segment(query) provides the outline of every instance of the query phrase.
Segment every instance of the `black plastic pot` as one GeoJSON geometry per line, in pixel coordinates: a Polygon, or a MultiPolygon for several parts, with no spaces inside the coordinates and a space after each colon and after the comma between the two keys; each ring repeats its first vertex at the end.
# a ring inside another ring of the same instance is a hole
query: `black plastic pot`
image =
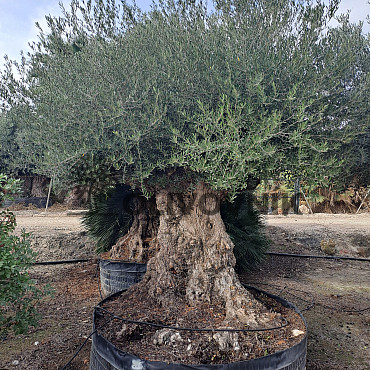
{"type": "MultiPolygon", "coordinates": [[[[90,360],[90,370],[188,370],[192,369],[197,370],[279,370],[305,370],[307,347],[307,329],[306,334],[302,340],[294,346],[285,350],[266,356],[246,361],[237,362],[226,364],[212,364],[187,365],[179,363],[167,363],[156,361],[151,361],[143,360],[137,357],[119,350],[110,342],[97,332],[92,336],[92,342],[90,360]]],[[[306,322],[302,315],[295,305],[279,297],[252,287],[247,287],[266,295],[294,310],[301,316],[306,326],[306,322]]],[[[99,305],[122,293],[123,292],[119,292],[101,301],[99,305]]],[[[94,327],[96,330],[95,323],[97,312],[95,308],[93,317],[94,327]]]]}
{"type": "Polygon", "coordinates": [[[100,278],[102,294],[105,296],[121,291],[128,288],[132,285],[137,283],[141,281],[146,271],[146,264],[143,264],[131,262],[127,262],[111,260],[107,260],[101,259],[99,264],[100,270],[100,278]]]}

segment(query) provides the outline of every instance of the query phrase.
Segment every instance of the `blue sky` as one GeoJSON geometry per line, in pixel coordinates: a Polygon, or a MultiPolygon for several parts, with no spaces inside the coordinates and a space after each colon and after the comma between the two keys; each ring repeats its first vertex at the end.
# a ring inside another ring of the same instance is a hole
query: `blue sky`
{"type": "MultiPolygon", "coordinates": [[[[28,42],[37,40],[37,29],[34,22],[38,21],[41,25],[45,24],[44,17],[47,14],[57,15],[60,11],[58,4],[60,0],[0,0],[0,65],[2,65],[3,56],[6,54],[12,59],[19,59],[21,50],[28,52],[28,42]]],[[[351,10],[351,19],[353,22],[364,21],[364,30],[366,33],[370,32],[370,25],[366,22],[366,17],[370,12],[370,5],[367,0],[342,0],[340,7],[341,13],[351,10]]],[[[150,9],[151,0],[135,0],[139,7],[145,10],[150,9]]],[[[61,1],[68,7],[70,0],[61,1]]]]}
{"type": "MultiPolygon", "coordinates": [[[[28,42],[37,40],[38,31],[34,22],[39,22],[41,26],[46,24],[45,19],[46,14],[56,15],[60,14],[59,2],[63,3],[67,10],[71,1],[67,0],[0,0],[0,66],[5,53],[12,59],[20,59],[20,50],[29,51],[28,42]]],[[[152,0],[136,0],[137,5],[144,10],[149,10],[152,0]]]]}

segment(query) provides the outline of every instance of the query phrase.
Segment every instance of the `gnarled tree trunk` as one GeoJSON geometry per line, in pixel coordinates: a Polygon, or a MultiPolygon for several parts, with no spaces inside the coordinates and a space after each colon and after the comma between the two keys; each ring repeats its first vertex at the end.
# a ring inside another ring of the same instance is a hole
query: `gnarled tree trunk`
{"type": "Polygon", "coordinates": [[[45,197],[46,195],[46,193],[45,188],[48,182],[48,180],[46,177],[42,176],[34,176],[32,180],[31,196],[34,197],[45,197]]]}
{"type": "Polygon", "coordinates": [[[201,183],[191,194],[179,194],[173,193],[169,190],[160,190],[156,196],[156,206],[159,212],[159,225],[156,236],[156,241],[160,247],[159,251],[148,263],[147,272],[142,282],[133,288],[156,299],[159,304],[166,307],[180,300],[193,307],[199,306],[205,303],[212,304],[223,308],[225,313],[223,325],[227,326],[246,325],[252,328],[274,322],[276,317],[250,295],[240,284],[234,269],[235,259],[233,252],[233,244],[225,230],[220,214],[220,194],[210,190],[206,185],[201,183]]]}
{"type": "Polygon", "coordinates": [[[157,239],[157,235],[159,223],[159,214],[157,210],[154,198],[146,199],[142,196],[132,198],[133,202],[133,221],[128,233],[118,240],[116,244],[112,248],[110,252],[110,258],[136,262],[141,263],[147,263],[147,261],[157,253],[159,246],[157,239]]]}

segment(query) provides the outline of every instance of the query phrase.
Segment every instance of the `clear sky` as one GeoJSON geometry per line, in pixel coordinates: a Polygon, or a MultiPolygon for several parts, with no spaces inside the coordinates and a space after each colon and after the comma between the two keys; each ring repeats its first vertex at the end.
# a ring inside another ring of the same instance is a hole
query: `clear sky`
{"type": "MultiPolygon", "coordinates": [[[[28,52],[28,42],[37,40],[38,31],[34,24],[37,20],[41,25],[45,23],[44,16],[48,14],[56,15],[60,13],[59,4],[59,0],[0,0],[0,65],[2,65],[4,55],[6,54],[12,59],[19,59],[21,50],[28,52]]],[[[342,0],[340,7],[341,13],[351,10],[351,21],[356,22],[360,20],[364,21],[364,29],[365,33],[370,32],[370,25],[366,22],[366,17],[370,12],[370,5],[367,0],[342,0]]],[[[137,5],[144,10],[149,10],[152,0],[136,0],[137,5]]],[[[69,0],[62,0],[68,10],[69,0]]]]}

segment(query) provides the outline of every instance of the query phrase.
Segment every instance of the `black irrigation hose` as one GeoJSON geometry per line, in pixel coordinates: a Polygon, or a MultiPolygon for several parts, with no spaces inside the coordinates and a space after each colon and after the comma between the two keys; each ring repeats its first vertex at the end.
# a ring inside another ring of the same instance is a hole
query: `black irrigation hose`
{"type": "MultiPolygon", "coordinates": [[[[218,331],[239,332],[245,332],[276,330],[284,327],[288,325],[287,319],[283,318],[285,324],[280,327],[273,328],[253,329],[203,329],[181,328],[173,327],[157,324],[145,322],[130,320],[121,318],[102,308],[98,306],[95,307],[111,315],[111,318],[92,332],[90,334],[85,340],[73,356],[65,366],[63,366],[61,370],[66,370],[71,363],[77,356],[86,344],[90,337],[105,326],[114,319],[118,319],[122,321],[139,324],[149,325],[151,326],[160,327],[178,330],[207,331],[216,332],[218,331]]],[[[282,293],[288,288],[311,296],[311,302],[304,299],[290,292],[287,293],[309,304],[306,308],[302,309],[301,308],[301,312],[312,309],[315,305],[319,305],[325,308],[339,311],[340,309],[315,302],[314,298],[312,294],[304,291],[286,286],[282,287],[277,285],[265,283],[260,283],[256,282],[253,284],[266,285],[273,286],[280,289],[279,295],[282,293]]],[[[370,309],[370,307],[359,310],[342,310],[343,312],[356,313],[360,313],[366,311],[370,309]]],[[[97,268],[96,273],[98,272],[98,268],[99,264],[97,264],[97,268]]]]}
{"type": "Polygon", "coordinates": [[[285,327],[289,324],[286,318],[282,317],[283,323],[281,326],[268,328],[242,329],[226,329],[228,328],[223,329],[201,328],[188,328],[171,326],[162,324],[158,324],[149,322],[133,320],[120,317],[115,315],[109,311],[104,309],[100,306],[96,306],[96,308],[108,314],[113,318],[125,322],[133,324],[144,325],[155,327],[166,328],[172,330],[184,331],[205,332],[261,332],[274,330],[278,330],[285,327]]]}
{"type": "Polygon", "coordinates": [[[343,260],[350,260],[359,261],[370,262],[370,259],[366,258],[349,257],[341,256],[326,256],[314,255],[294,254],[275,252],[267,252],[268,255],[281,256],[291,257],[306,258],[328,259],[343,260]]]}
{"type": "Polygon", "coordinates": [[[311,302],[303,298],[288,291],[287,294],[288,294],[299,299],[304,302],[308,304],[308,306],[302,309],[300,309],[301,312],[309,310],[315,307],[316,305],[328,309],[336,311],[340,311],[346,313],[361,313],[370,310],[370,306],[366,307],[362,309],[352,310],[354,309],[345,309],[331,306],[318,302],[316,302],[312,294],[299,289],[296,289],[288,286],[284,286],[282,289],[281,286],[280,286],[267,283],[262,283],[256,282],[253,284],[262,285],[266,285],[280,289],[279,293],[276,294],[279,295],[283,293],[286,289],[287,288],[289,288],[289,290],[294,290],[298,292],[308,294],[311,298],[311,302]]]}
{"type": "MultiPolygon", "coordinates": [[[[105,326],[110,322],[115,319],[130,323],[166,328],[174,330],[201,331],[208,332],[251,332],[277,330],[280,329],[288,325],[287,320],[283,317],[284,322],[282,326],[278,327],[254,329],[213,329],[187,328],[175,327],[152,323],[125,319],[115,315],[99,306],[95,307],[111,315],[111,318],[94,330],[90,334],[85,340],[67,364],[62,367],[61,370],[66,370],[67,368],[78,355],[87,342],[91,337],[94,334],[105,326]]],[[[309,304],[306,308],[301,309],[302,312],[314,308],[315,305],[319,305],[325,308],[350,313],[359,313],[370,310],[370,306],[360,310],[345,310],[329,306],[316,302],[311,294],[307,292],[289,287],[290,290],[294,290],[311,295],[311,302],[304,299],[290,292],[287,293],[309,304]]],[[[290,254],[285,253],[269,252],[266,254],[273,255],[290,257],[307,258],[341,259],[345,260],[366,261],[370,261],[369,259],[350,257],[323,256],[311,255],[290,254]]],[[[75,260],[50,261],[46,262],[36,262],[32,265],[48,265],[70,263],[75,263],[93,261],[90,259],[79,259],[75,260]]],[[[97,264],[96,275],[98,279],[98,286],[100,295],[102,299],[102,293],[100,287],[100,282],[98,274],[99,262],[97,264]]],[[[276,285],[261,283],[256,284],[274,286],[281,289],[279,293],[280,295],[288,286],[281,287],[276,285]]]]}
{"type": "Polygon", "coordinates": [[[74,260],[67,260],[49,261],[45,261],[35,262],[31,264],[33,265],[50,265],[65,264],[69,264],[85,262],[94,261],[91,259],[76,259],[74,260]]]}
{"type": "MultiPolygon", "coordinates": [[[[268,255],[281,256],[301,258],[310,258],[323,259],[346,260],[361,261],[366,262],[370,262],[370,259],[366,258],[349,257],[343,256],[330,256],[310,255],[298,254],[294,254],[275,252],[267,252],[268,255]]],[[[69,264],[94,261],[94,259],[75,259],[73,260],[65,260],[49,261],[45,261],[35,262],[31,264],[33,265],[46,265],[69,264]]]]}
{"type": "Polygon", "coordinates": [[[300,297],[290,292],[286,292],[290,295],[294,297],[299,299],[308,304],[308,306],[302,309],[300,309],[301,312],[306,311],[314,307],[315,305],[315,301],[313,295],[310,293],[297,289],[286,286],[282,288],[281,286],[268,283],[253,282],[253,285],[266,285],[270,287],[274,287],[281,290],[275,295],[280,296],[286,289],[287,288],[309,295],[311,299],[311,302],[300,297]]]}
{"type": "Polygon", "coordinates": [[[296,290],[296,291],[304,293],[310,296],[311,300],[312,301],[308,301],[290,292],[286,292],[289,294],[294,297],[299,299],[308,304],[307,307],[304,308],[300,310],[302,312],[307,311],[315,307],[315,300],[312,294],[301,290],[296,289],[286,286],[284,286],[279,292],[277,295],[279,296],[288,288],[292,290],[296,290]]]}
{"type": "Polygon", "coordinates": [[[68,361],[69,362],[60,369],[63,370],[67,369],[67,368],[78,355],[87,342],[93,334],[94,334],[99,330],[101,329],[114,319],[115,318],[110,318],[110,319],[90,333],[90,334],[85,340],[79,348],[75,353],[72,358],[68,361]]]}
{"type": "MultiPolygon", "coordinates": [[[[61,370],[66,370],[67,368],[78,355],[91,337],[94,334],[99,330],[100,330],[110,322],[115,319],[130,323],[146,325],[156,327],[166,328],[174,330],[181,330],[194,331],[201,332],[199,331],[210,332],[251,332],[264,331],[277,330],[285,327],[289,324],[287,320],[283,316],[283,323],[280,327],[249,329],[213,329],[205,328],[207,329],[193,328],[188,328],[174,327],[165,325],[133,320],[125,319],[115,315],[99,306],[96,306],[96,308],[107,313],[112,317],[93,331],[90,334],[81,345],[67,364],[62,367],[61,370]]],[[[99,262],[97,265],[96,275],[98,271],[99,262]]],[[[99,290],[101,295],[100,287],[99,285],[99,290]]]]}

